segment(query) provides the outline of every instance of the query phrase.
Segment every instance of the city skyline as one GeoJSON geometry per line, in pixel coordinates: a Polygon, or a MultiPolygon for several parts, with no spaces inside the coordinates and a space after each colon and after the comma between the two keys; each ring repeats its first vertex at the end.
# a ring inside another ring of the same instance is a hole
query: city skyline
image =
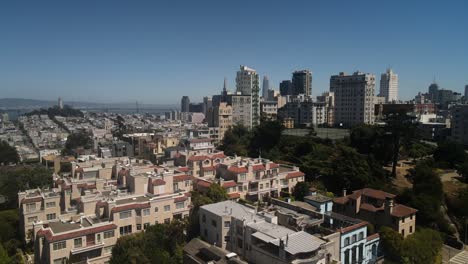
{"type": "Polygon", "coordinates": [[[368,1],[344,5],[336,1],[316,3],[304,3],[302,8],[286,3],[254,4],[239,17],[242,5],[230,3],[187,3],[180,9],[174,5],[145,2],[136,4],[117,2],[82,2],[73,4],[51,1],[22,6],[17,3],[0,3],[0,31],[5,37],[0,46],[0,85],[3,98],[56,99],[59,95],[65,101],[116,102],[167,103],[178,104],[182,95],[188,95],[194,101],[201,102],[203,96],[219,94],[223,86],[223,78],[227,77],[229,90],[235,91],[235,74],[240,64],[256,69],[261,79],[268,75],[270,87],[279,90],[280,81],[290,79],[293,71],[307,69],[313,73],[313,97],[329,90],[329,77],[343,71],[349,73],[359,70],[379,76],[390,66],[399,76],[399,99],[412,99],[419,91],[425,92],[435,77],[440,87],[462,93],[468,82],[468,66],[464,60],[468,55],[468,37],[462,33],[467,21],[464,12],[466,5],[463,1],[454,1],[449,5],[441,3],[418,4],[399,1],[374,6],[368,1]],[[299,41],[292,37],[305,29],[308,33],[299,41]],[[366,12],[367,19],[356,19],[355,12],[366,12]],[[365,31],[367,35],[355,34],[359,30],[365,31]],[[384,13],[378,12],[382,7],[389,11],[384,13]],[[254,29],[245,33],[246,25],[254,29]]]}

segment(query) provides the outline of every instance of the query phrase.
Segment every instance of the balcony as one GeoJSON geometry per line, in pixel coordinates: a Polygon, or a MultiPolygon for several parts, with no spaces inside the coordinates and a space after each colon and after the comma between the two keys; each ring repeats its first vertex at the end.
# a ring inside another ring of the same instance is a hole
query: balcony
{"type": "Polygon", "coordinates": [[[104,247],[104,243],[103,242],[97,243],[93,242],[89,242],[85,244],[87,245],[79,248],[73,248],[71,251],[72,254],[78,254],[90,251],[97,249],[103,248],[104,247]]]}

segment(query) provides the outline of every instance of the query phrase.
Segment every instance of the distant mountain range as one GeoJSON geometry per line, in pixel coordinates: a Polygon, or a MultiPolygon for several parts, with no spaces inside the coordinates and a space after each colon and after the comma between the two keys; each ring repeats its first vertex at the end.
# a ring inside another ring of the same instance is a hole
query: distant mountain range
{"type": "MultiPolygon", "coordinates": [[[[47,108],[52,106],[57,105],[57,101],[37,100],[33,99],[13,98],[0,98],[0,109],[32,109],[47,108]]],[[[95,108],[104,109],[108,108],[117,109],[136,109],[137,107],[136,103],[99,103],[91,102],[69,101],[64,101],[64,104],[72,106],[74,108],[86,110],[95,108]]],[[[140,104],[139,102],[138,107],[140,109],[159,109],[163,110],[172,109],[178,109],[180,106],[173,104],[140,104]]]]}

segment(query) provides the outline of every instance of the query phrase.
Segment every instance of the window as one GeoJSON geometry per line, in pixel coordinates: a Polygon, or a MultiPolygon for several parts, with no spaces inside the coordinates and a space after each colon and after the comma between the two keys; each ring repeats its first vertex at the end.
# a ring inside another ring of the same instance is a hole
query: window
{"type": "Polygon", "coordinates": [[[401,233],[404,238],[405,235],[405,231],[406,230],[402,229],[401,233]]]}
{"type": "Polygon", "coordinates": [[[263,184],[260,184],[259,190],[260,188],[260,190],[263,189],[263,184]]]}
{"type": "Polygon", "coordinates": [[[47,202],[46,204],[46,208],[49,208],[57,206],[56,205],[56,203],[54,202],[47,202]]]}
{"type": "Polygon", "coordinates": [[[66,248],[66,241],[58,241],[60,242],[55,242],[53,245],[53,250],[55,250],[53,251],[62,249],[66,248]]]}
{"type": "Polygon", "coordinates": [[[176,209],[183,209],[184,207],[184,202],[180,202],[176,203],[176,209]]]}
{"type": "Polygon", "coordinates": [[[142,229],[142,225],[140,224],[135,225],[137,226],[137,230],[141,230],[142,229]]]}
{"type": "Polygon", "coordinates": [[[206,215],[203,214],[202,217],[202,222],[205,223],[206,223],[206,215]]]}
{"type": "Polygon", "coordinates": [[[217,227],[217,222],[214,220],[212,220],[211,223],[213,227],[217,227]]]}
{"type": "Polygon", "coordinates": [[[350,244],[350,238],[349,237],[345,238],[345,240],[344,245],[347,246],[350,244]]]}
{"type": "Polygon", "coordinates": [[[34,203],[29,203],[31,204],[26,204],[26,211],[28,212],[32,212],[36,210],[36,204],[34,203]]]}
{"type": "Polygon", "coordinates": [[[190,185],[190,181],[186,180],[188,181],[185,181],[185,187],[189,187],[190,185]]]}
{"type": "Polygon", "coordinates": [[[155,207],[155,210],[153,211],[158,212],[158,207],[155,207]]]}
{"type": "Polygon", "coordinates": [[[402,218],[402,223],[405,223],[405,217],[402,218]]]}
{"type": "Polygon", "coordinates": [[[96,235],[96,239],[97,243],[101,243],[101,234],[99,233],[97,234],[96,235]]]}
{"type": "Polygon", "coordinates": [[[143,216],[147,216],[150,215],[150,209],[143,209],[142,212],[143,216]]]}
{"type": "Polygon", "coordinates": [[[52,214],[48,214],[46,215],[47,219],[48,220],[52,220],[56,219],[56,214],[54,213],[50,213],[52,214]]]}
{"type": "Polygon", "coordinates": [[[124,235],[131,234],[132,232],[132,225],[128,225],[126,226],[120,227],[120,235],[124,235]]]}
{"type": "Polygon", "coordinates": [[[410,226],[409,233],[411,234],[413,231],[413,226],[410,226]]]}
{"type": "Polygon", "coordinates": [[[167,224],[171,223],[170,222],[170,218],[166,218],[165,220],[164,218],[164,223],[167,224]]]}
{"type": "Polygon", "coordinates": [[[112,248],[112,246],[108,246],[103,248],[104,254],[111,254],[113,246],[112,248]]]}
{"type": "Polygon", "coordinates": [[[246,179],[246,174],[245,173],[241,173],[240,175],[239,173],[239,181],[245,181],[246,179]]]}
{"type": "Polygon", "coordinates": [[[231,227],[230,226],[230,221],[225,221],[224,223],[224,227],[227,228],[231,227]]]}
{"type": "Polygon", "coordinates": [[[82,238],[78,238],[74,239],[74,248],[78,248],[82,247],[82,238]]]}
{"type": "Polygon", "coordinates": [[[359,240],[362,240],[364,238],[364,234],[365,233],[361,232],[359,234],[359,240]]]}
{"type": "Polygon", "coordinates": [[[144,223],[143,225],[143,229],[147,229],[150,225],[150,223],[144,223]]]}
{"type": "Polygon", "coordinates": [[[170,205],[166,205],[165,204],[164,209],[165,212],[170,211],[170,205]]]}
{"type": "Polygon", "coordinates": [[[105,231],[104,234],[104,239],[108,239],[109,238],[114,237],[115,233],[114,234],[114,230],[108,230],[110,231],[105,231]]]}
{"type": "Polygon", "coordinates": [[[132,216],[132,212],[130,211],[123,211],[125,212],[120,212],[120,219],[124,219],[128,218],[132,216]]]}
{"type": "Polygon", "coordinates": [[[27,219],[28,223],[30,223],[35,221],[39,218],[36,216],[32,216],[34,217],[28,217],[28,221],[27,219]]]}
{"type": "Polygon", "coordinates": [[[357,236],[355,235],[353,235],[352,238],[352,243],[355,243],[357,239],[356,240],[357,236]]]}

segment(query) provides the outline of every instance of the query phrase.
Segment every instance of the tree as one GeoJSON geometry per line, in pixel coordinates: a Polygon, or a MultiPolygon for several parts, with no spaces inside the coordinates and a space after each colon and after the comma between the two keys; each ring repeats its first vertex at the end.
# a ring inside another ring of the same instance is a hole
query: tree
{"type": "Polygon", "coordinates": [[[220,149],[224,151],[228,155],[232,156],[234,155],[247,156],[249,149],[251,133],[248,129],[241,125],[235,125],[228,130],[225,134],[223,139],[221,143],[220,149]]]}
{"type": "Polygon", "coordinates": [[[112,250],[112,255],[110,261],[111,264],[131,263],[140,264],[160,263],[169,264],[179,264],[183,263],[183,258],[182,249],[185,242],[184,227],[185,229],[184,223],[179,221],[173,221],[168,224],[160,224],[152,225],[146,228],[145,232],[126,236],[119,238],[112,250]]]}
{"type": "Polygon", "coordinates": [[[464,161],[463,164],[460,165],[457,171],[458,171],[458,173],[462,176],[465,181],[468,181],[468,159],[464,161]]]}
{"type": "Polygon", "coordinates": [[[352,148],[345,146],[338,146],[337,150],[332,156],[330,162],[330,171],[325,180],[326,181],[327,189],[335,191],[337,193],[344,189],[353,190],[362,188],[369,184],[371,180],[370,169],[369,165],[364,157],[352,148]]]}
{"type": "Polygon", "coordinates": [[[261,120],[263,121],[253,129],[253,134],[249,146],[249,152],[250,156],[259,156],[263,152],[268,152],[277,145],[280,140],[282,134],[283,128],[282,124],[278,121],[261,120]]]}
{"type": "Polygon", "coordinates": [[[382,245],[382,247],[385,257],[393,261],[398,262],[400,261],[402,244],[403,244],[403,238],[399,233],[388,227],[383,226],[380,230],[380,237],[382,245]]]}
{"type": "Polygon", "coordinates": [[[385,127],[386,135],[389,136],[393,146],[392,149],[392,171],[391,173],[392,177],[396,177],[396,168],[399,158],[400,148],[402,144],[408,148],[410,144],[416,137],[416,127],[414,121],[415,118],[403,112],[395,112],[387,115],[385,119],[385,127]]]}
{"type": "Polygon", "coordinates": [[[304,197],[308,195],[310,191],[309,190],[311,186],[309,182],[305,182],[299,182],[295,185],[293,189],[292,194],[297,201],[304,201],[304,197]]]}
{"type": "Polygon", "coordinates": [[[0,144],[0,164],[18,163],[20,160],[19,156],[15,148],[11,146],[5,141],[1,141],[0,144]]]}
{"type": "Polygon", "coordinates": [[[0,263],[4,263],[6,264],[11,263],[11,260],[7,253],[7,252],[0,243],[0,263]]]}
{"type": "Polygon", "coordinates": [[[62,152],[62,154],[67,155],[72,155],[75,153],[75,149],[79,147],[81,147],[85,149],[89,149],[93,148],[93,141],[90,134],[86,132],[77,132],[79,133],[74,133],[69,135],[65,144],[65,148],[62,152]]]}
{"type": "Polygon", "coordinates": [[[467,159],[467,155],[462,144],[452,141],[443,141],[438,143],[437,148],[434,153],[434,160],[440,164],[447,165],[451,168],[455,168],[455,166],[464,163],[467,159]]]}
{"type": "Polygon", "coordinates": [[[227,200],[228,199],[228,195],[225,189],[220,186],[219,184],[213,183],[212,183],[208,189],[207,194],[206,194],[208,198],[213,202],[211,203],[215,203],[227,200]]]}

